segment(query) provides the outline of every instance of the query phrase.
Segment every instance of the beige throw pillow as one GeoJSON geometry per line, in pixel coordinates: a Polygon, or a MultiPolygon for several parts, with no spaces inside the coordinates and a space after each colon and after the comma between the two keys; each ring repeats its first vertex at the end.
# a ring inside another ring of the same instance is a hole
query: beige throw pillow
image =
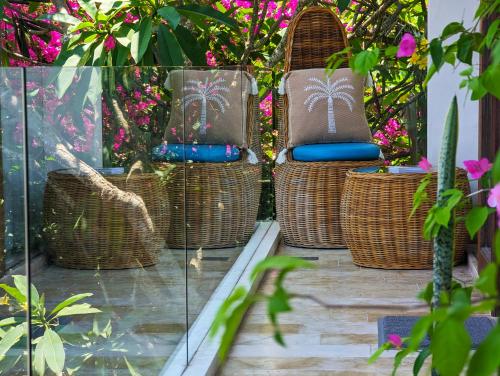
{"type": "Polygon", "coordinates": [[[305,144],[345,142],[368,142],[372,140],[371,133],[366,119],[363,99],[365,78],[355,74],[348,68],[338,68],[330,76],[325,69],[308,69],[291,71],[285,75],[285,89],[288,99],[288,148],[305,144]]]}
{"type": "Polygon", "coordinates": [[[246,143],[247,100],[252,93],[253,79],[248,73],[240,70],[176,70],[170,72],[166,84],[172,91],[172,105],[171,114],[165,134],[165,141],[172,143],[226,144],[239,145],[246,143]]]}

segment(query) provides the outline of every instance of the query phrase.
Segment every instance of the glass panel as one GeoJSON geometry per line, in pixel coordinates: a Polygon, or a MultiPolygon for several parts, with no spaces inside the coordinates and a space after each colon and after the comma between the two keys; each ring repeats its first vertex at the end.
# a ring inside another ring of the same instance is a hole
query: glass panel
{"type": "Polygon", "coordinates": [[[0,140],[1,144],[0,163],[0,244],[2,252],[0,252],[0,284],[10,286],[0,289],[0,318],[3,324],[0,331],[0,343],[8,348],[2,348],[5,355],[0,360],[0,374],[17,375],[23,375],[27,374],[28,354],[27,340],[28,334],[26,297],[28,293],[26,287],[25,253],[26,248],[25,237],[25,197],[26,181],[25,177],[24,118],[23,72],[22,68],[0,68],[0,140]]]}
{"type": "MultiPolygon", "coordinates": [[[[27,83],[30,155],[30,200],[32,235],[32,281],[40,295],[40,306],[46,306],[45,318],[32,317],[32,330],[37,342],[32,348],[34,369],[50,368],[54,371],[90,375],[139,373],[145,375],[158,375],[186,333],[185,304],[185,252],[176,253],[167,247],[167,240],[171,225],[171,185],[175,178],[168,166],[159,166],[154,158],[153,147],[159,144],[171,106],[170,94],[164,87],[168,69],[155,67],[94,68],[90,67],[72,68],[27,68],[27,83]],[[43,358],[47,347],[56,355],[56,359],[43,358]],[[39,320],[50,320],[44,327],[39,320]]],[[[183,228],[183,220],[175,225],[183,228]]],[[[35,303],[31,309],[37,313],[35,303]]]]}

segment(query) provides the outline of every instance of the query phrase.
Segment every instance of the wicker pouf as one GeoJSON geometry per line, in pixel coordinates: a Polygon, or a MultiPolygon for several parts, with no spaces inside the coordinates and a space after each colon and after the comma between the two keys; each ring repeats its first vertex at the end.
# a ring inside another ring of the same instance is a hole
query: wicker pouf
{"type": "MultiPolygon", "coordinates": [[[[433,173],[433,178],[427,189],[429,199],[409,218],[413,204],[413,195],[425,175],[417,173],[409,174],[377,173],[350,171],[347,175],[341,207],[342,227],[344,238],[352,254],[354,264],[366,267],[389,269],[431,269],[433,262],[432,243],[423,239],[423,225],[428,211],[436,199],[437,181],[437,174],[433,173]]],[[[464,224],[460,221],[455,230],[455,264],[463,260],[468,237],[464,224]]],[[[457,168],[457,186],[466,192],[470,191],[469,185],[465,171],[457,168]]],[[[458,212],[457,216],[463,216],[465,208],[458,212]]]]}
{"type": "Polygon", "coordinates": [[[80,174],[72,170],[60,170],[49,173],[44,198],[44,214],[45,232],[49,255],[55,264],[62,267],[81,269],[119,269],[149,266],[158,262],[159,253],[165,244],[165,239],[169,226],[169,206],[165,186],[157,175],[152,173],[133,174],[129,176],[125,174],[97,176],[100,180],[100,184],[95,184],[88,175],[80,174]]]}
{"type": "Polygon", "coordinates": [[[375,166],[380,166],[384,163],[380,160],[370,161],[307,162],[288,160],[287,162],[276,167],[275,180],[275,186],[277,217],[286,245],[310,248],[345,248],[345,243],[342,236],[340,221],[340,202],[347,171],[352,168],[375,166]]]}
{"type": "Polygon", "coordinates": [[[171,227],[168,232],[167,245],[172,248],[220,248],[240,246],[246,244],[254,231],[259,205],[261,190],[261,166],[240,161],[231,163],[197,163],[175,164],[169,163],[155,164],[157,169],[171,171],[165,176],[171,207],[171,227]]]}

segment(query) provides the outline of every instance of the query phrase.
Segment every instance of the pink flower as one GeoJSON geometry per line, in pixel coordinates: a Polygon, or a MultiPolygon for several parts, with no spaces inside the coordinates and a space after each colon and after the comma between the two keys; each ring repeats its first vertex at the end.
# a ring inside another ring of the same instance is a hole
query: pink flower
{"type": "Polygon", "coordinates": [[[140,17],[131,13],[127,13],[123,22],[126,24],[131,24],[138,20],[139,18],[140,17]]]}
{"type": "Polygon", "coordinates": [[[430,163],[426,157],[422,157],[418,165],[421,169],[427,172],[430,172],[432,168],[432,164],[430,163]]]}
{"type": "Polygon", "coordinates": [[[114,37],[110,35],[108,35],[104,42],[104,46],[107,52],[109,52],[115,48],[116,46],[116,41],[114,37]]]}
{"type": "Polygon", "coordinates": [[[414,52],[416,48],[416,43],[414,38],[412,34],[409,33],[405,33],[402,38],[400,42],[396,56],[399,58],[404,57],[410,57],[414,52]]]}
{"type": "Polygon", "coordinates": [[[500,183],[497,183],[490,191],[487,202],[488,206],[493,207],[491,208],[496,207],[498,221],[497,225],[499,229],[500,227],[500,183]]]}
{"type": "Polygon", "coordinates": [[[389,334],[388,337],[388,343],[394,347],[399,349],[400,348],[402,347],[403,343],[402,339],[399,335],[395,334],[389,334]]]}
{"type": "Polygon", "coordinates": [[[216,58],[215,57],[211,51],[207,51],[206,54],[206,62],[208,66],[216,66],[217,64],[216,58]]]}
{"type": "Polygon", "coordinates": [[[473,179],[479,179],[487,172],[492,168],[492,163],[489,162],[487,158],[483,158],[477,161],[475,160],[468,160],[464,161],[464,165],[466,169],[472,178],[473,179]]]}

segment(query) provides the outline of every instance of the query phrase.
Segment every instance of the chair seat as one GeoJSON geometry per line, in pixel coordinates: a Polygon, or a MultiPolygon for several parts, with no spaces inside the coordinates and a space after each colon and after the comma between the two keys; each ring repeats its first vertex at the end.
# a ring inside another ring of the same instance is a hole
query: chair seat
{"type": "Polygon", "coordinates": [[[295,147],[292,151],[293,159],[297,161],[311,162],[330,161],[366,161],[379,159],[380,149],[377,145],[370,143],[334,143],[332,144],[321,144],[303,145],[295,147]]]}
{"type": "Polygon", "coordinates": [[[153,162],[181,162],[185,160],[187,161],[213,163],[220,163],[236,161],[240,159],[240,150],[237,146],[223,145],[212,145],[190,144],[164,144],[153,148],[152,155],[153,162]]]}

